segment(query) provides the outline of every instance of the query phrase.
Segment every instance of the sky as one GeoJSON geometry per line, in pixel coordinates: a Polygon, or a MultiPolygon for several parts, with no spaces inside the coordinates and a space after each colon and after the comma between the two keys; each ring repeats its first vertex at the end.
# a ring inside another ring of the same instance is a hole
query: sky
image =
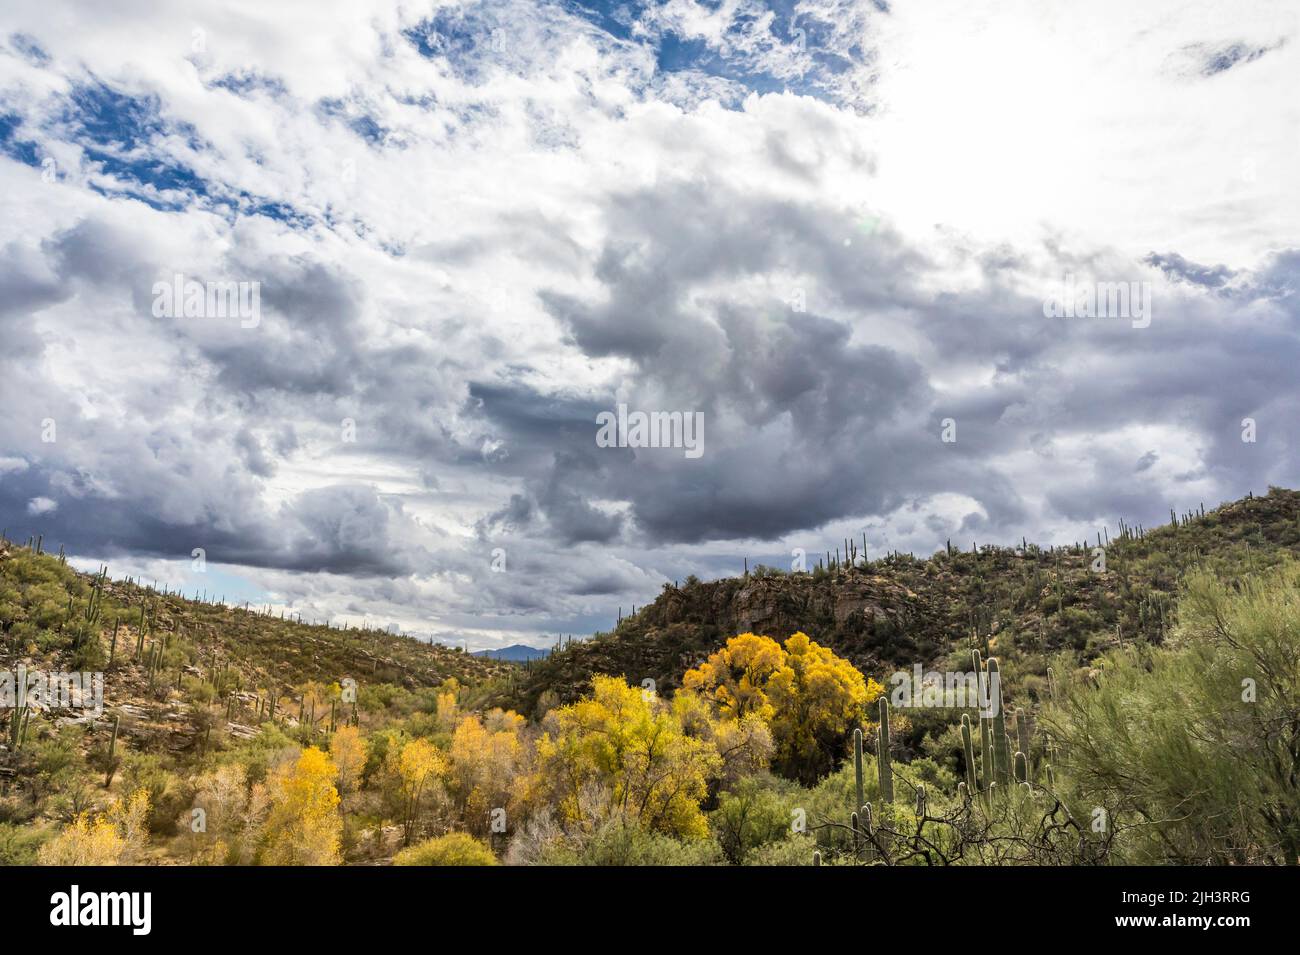
{"type": "Polygon", "coordinates": [[[870,556],[959,544],[1064,543],[1280,485],[1296,487],[1300,344],[1300,13],[1294,2],[955,0],[332,2],[7,3],[0,16],[0,520],[12,540],[38,533],[77,564],[337,623],[365,623],[478,649],[595,633],[691,573],[708,580],[763,563],[786,568],[865,534],[870,556]],[[699,452],[598,440],[599,415],[679,412],[702,424],[699,452]],[[241,293],[225,313],[208,287],[241,293]]]}

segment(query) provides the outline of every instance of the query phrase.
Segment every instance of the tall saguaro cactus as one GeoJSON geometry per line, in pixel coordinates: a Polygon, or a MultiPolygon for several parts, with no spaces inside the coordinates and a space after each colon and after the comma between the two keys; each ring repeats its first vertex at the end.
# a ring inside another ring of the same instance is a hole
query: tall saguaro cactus
{"type": "Polygon", "coordinates": [[[979,788],[975,765],[972,729],[970,718],[968,714],[963,714],[961,725],[966,782],[967,790],[971,793],[977,792],[979,788]]]}
{"type": "Polygon", "coordinates": [[[854,728],[854,757],[856,792],[856,806],[860,808],[865,803],[863,761],[863,733],[861,728],[854,728]]]}
{"type": "Polygon", "coordinates": [[[115,755],[116,743],[120,727],[121,718],[120,714],[114,716],[113,727],[108,750],[106,765],[105,789],[111,787],[113,777],[118,765],[115,755]]]}
{"type": "Polygon", "coordinates": [[[889,706],[886,696],[881,696],[878,705],[879,712],[878,751],[877,757],[881,798],[883,802],[893,804],[894,796],[890,750],[889,706]]]}
{"type": "Polygon", "coordinates": [[[1025,771],[1026,773],[1024,781],[1029,781],[1032,770],[1030,759],[1031,754],[1030,741],[1029,713],[1021,706],[1016,711],[1017,742],[1019,749],[1024,755],[1026,763],[1025,771]]]}
{"type": "Polygon", "coordinates": [[[989,657],[988,665],[991,699],[994,709],[991,728],[994,763],[994,774],[998,783],[1003,786],[1008,785],[1011,773],[1010,758],[1005,715],[1001,691],[1000,670],[997,658],[989,657]]]}

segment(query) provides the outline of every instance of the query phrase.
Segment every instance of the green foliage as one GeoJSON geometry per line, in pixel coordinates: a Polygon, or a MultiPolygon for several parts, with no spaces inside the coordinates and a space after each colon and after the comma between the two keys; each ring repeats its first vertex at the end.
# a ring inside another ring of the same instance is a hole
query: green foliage
{"type": "Polygon", "coordinates": [[[558,840],[544,850],[539,860],[542,865],[581,866],[691,866],[720,864],[723,860],[721,848],[711,839],[680,841],[668,835],[643,828],[633,820],[622,817],[614,817],[604,822],[591,833],[576,840],[558,840]]]}
{"type": "Polygon", "coordinates": [[[36,864],[38,851],[49,835],[45,831],[7,823],[0,823],[0,866],[30,866],[36,864]]]}
{"type": "Polygon", "coordinates": [[[720,794],[717,807],[709,816],[710,831],[728,861],[734,864],[746,864],[757,851],[770,844],[782,841],[792,834],[792,810],[799,804],[798,795],[803,793],[798,787],[769,776],[756,776],[743,779],[734,789],[720,794]]]}
{"type": "Polygon", "coordinates": [[[491,866],[499,864],[490,848],[466,833],[454,832],[443,836],[432,838],[401,851],[393,860],[393,864],[399,866],[491,866]]]}
{"type": "Polygon", "coordinates": [[[1107,811],[1116,850],[1125,860],[1144,863],[1233,864],[1300,861],[1300,605],[1300,565],[1290,561],[1255,578],[1225,583],[1207,570],[1190,575],[1178,607],[1178,624],[1167,647],[1112,652],[1093,671],[1062,684],[1044,719],[1060,748],[1056,769],[1068,772],[1077,812],[1100,806],[1107,811]]]}

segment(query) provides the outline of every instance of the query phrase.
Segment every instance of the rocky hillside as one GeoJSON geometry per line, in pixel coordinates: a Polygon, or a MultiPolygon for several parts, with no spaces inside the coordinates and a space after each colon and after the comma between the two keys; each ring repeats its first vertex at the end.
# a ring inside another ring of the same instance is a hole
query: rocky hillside
{"type": "Polygon", "coordinates": [[[309,625],[252,609],[191,600],[134,582],[76,572],[60,557],[39,552],[40,541],[19,544],[0,539],[0,669],[14,671],[21,664],[31,670],[104,672],[105,706],[146,721],[147,713],[163,732],[169,727],[169,706],[178,721],[195,698],[219,694],[238,734],[241,726],[252,733],[274,697],[284,719],[295,720],[308,687],[336,685],[350,677],[365,691],[383,684],[413,690],[437,686],[452,678],[466,686],[481,686],[515,672],[512,665],[376,630],[309,625]]]}
{"type": "Polygon", "coordinates": [[[566,647],[545,660],[529,663],[526,675],[504,698],[525,713],[537,712],[539,702],[570,701],[585,691],[595,673],[621,674],[636,682],[652,677],[663,690],[677,686],[683,673],[736,634],[751,630],[781,639],[800,629],[877,678],[901,666],[937,663],[974,642],[1041,658],[1054,651],[1071,650],[1082,663],[1121,640],[1161,640],[1171,622],[1173,597],[1185,570],[1204,562],[1228,578],[1267,566],[1300,549],[1300,492],[1272,488],[1266,497],[1251,497],[1208,511],[1201,505],[1154,530],[1125,524],[1097,529],[1097,539],[1063,548],[1043,548],[1023,541],[1017,546],[946,547],[927,559],[898,554],[871,561],[824,558],[811,572],[787,573],[761,568],[742,577],[665,586],[659,598],[609,632],[566,647]],[[1104,566],[1098,562],[1098,545],[1104,549],[1104,566]]]}

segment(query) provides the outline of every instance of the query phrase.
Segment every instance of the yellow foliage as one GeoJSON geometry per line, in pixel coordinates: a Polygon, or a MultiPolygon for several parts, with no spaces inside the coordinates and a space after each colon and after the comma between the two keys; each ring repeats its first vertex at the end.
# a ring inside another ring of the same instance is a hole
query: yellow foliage
{"type": "Polygon", "coordinates": [[[596,676],[591,697],[553,711],[554,735],[548,733],[537,742],[539,780],[567,823],[592,823],[599,820],[583,819],[593,799],[592,789],[605,793],[607,809],[637,818],[647,828],[692,839],[707,835],[707,823],[699,804],[707,794],[709,781],[719,774],[723,761],[709,741],[687,735],[680,720],[669,705],[616,677],[596,676]]]}
{"type": "Polygon", "coordinates": [[[786,666],[786,654],[777,642],[769,637],[746,633],[729,640],[726,646],[713,654],[700,666],[684,675],[683,684],[686,688],[703,692],[716,702],[723,717],[737,719],[751,713],[769,721],[772,716],[772,704],[764,690],[774,674],[786,666]]]}
{"type": "Polygon", "coordinates": [[[493,866],[498,864],[495,856],[489,847],[465,833],[454,832],[443,836],[430,839],[401,851],[393,858],[393,864],[399,866],[493,866]]]}
{"type": "Polygon", "coordinates": [[[448,786],[465,824],[472,832],[483,834],[489,831],[492,810],[507,809],[516,801],[516,780],[520,779],[520,766],[524,750],[519,734],[525,720],[516,713],[495,709],[482,720],[476,715],[466,716],[457,727],[453,736],[449,756],[448,786]]]}
{"type": "Polygon", "coordinates": [[[409,741],[403,746],[398,757],[398,770],[405,792],[417,799],[429,782],[446,772],[447,762],[442,753],[430,742],[420,737],[409,741]]]}
{"type": "Polygon", "coordinates": [[[148,792],[139,788],[127,798],[117,800],[103,813],[82,812],[54,839],[38,850],[38,864],[50,866],[84,866],[97,865],[112,866],[132,863],[147,840],[146,823],[150,806],[148,792]]]}
{"type": "Polygon", "coordinates": [[[421,810],[421,800],[427,788],[447,772],[447,759],[432,743],[422,738],[408,740],[399,750],[389,750],[389,774],[396,777],[401,794],[404,817],[402,822],[407,843],[416,830],[421,810]]]}
{"type": "Polygon", "coordinates": [[[336,780],[339,793],[345,795],[356,790],[367,758],[366,746],[357,727],[343,726],[336,730],[330,742],[330,757],[337,768],[338,775],[336,780]]]}
{"type": "Polygon", "coordinates": [[[342,822],[338,812],[340,798],[334,782],[339,770],[326,754],[314,746],[304,750],[294,764],[283,766],[276,770],[271,780],[272,802],[266,825],[266,841],[261,862],[273,865],[339,865],[342,822]]]}
{"type": "Polygon", "coordinates": [[[453,730],[460,720],[460,715],[459,697],[462,689],[458,681],[453,677],[443,682],[439,688],[436,698],[436,718],[439,725],[443,730],[449,732],[453,730]]]}
{"type": "Polygon", "coordinates": [[[814,783],[820,774],[832,768],[848,735],[862,722],[867,707],[883,693],[883,687],[874,680],[867,680],[852,664],[798,632],[785,641],[784,648],[769,637],[746,633],[733,638],[698,667],[684,674],[683,685],[715,700],[724,719],[761,718],[770,726],[776,749],[776,766],[783,772],[806,783],[814,783]]]}

